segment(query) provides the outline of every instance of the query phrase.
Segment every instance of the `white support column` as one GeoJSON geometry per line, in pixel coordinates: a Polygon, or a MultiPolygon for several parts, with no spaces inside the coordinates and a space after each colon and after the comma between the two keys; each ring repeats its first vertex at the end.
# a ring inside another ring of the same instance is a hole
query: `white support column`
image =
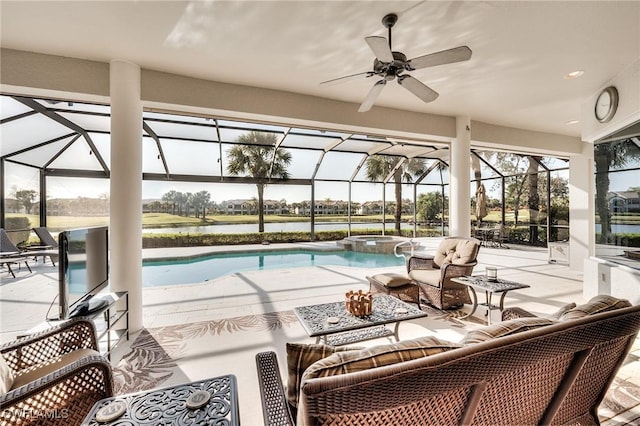
{"type": "Polygon", "coordinates": [[[120,60],[113,60],[110,64],[111,130],[110,220],[110,283],[112,291],[129,291],[129,327],[131,332],[137,331],[143,327],[142,314],[142,107],[140,85],[140,68],[135,64],[120,60]]]}
{"type": "Polygon", "coordinates": [[[458,116],[456,119],[456,139],[452,142],[450,152],[450,174],[449,197],[449,236],[461,236],[466,237],[470,236],[471,231],[470,220],[470,169],[471,165],[470,158],[470,143],[471,139],[470,122],[470,118],[466,116],[458,116]]]}
{"type": "Polygon", "coordinates": [[[571,156],[569,164],[569,210],[570,214],[569,245],[569,256],[570,268],[576,270],[583,270],[584,260],[595,254],[595,220],[593,194],[595,193],[593,144],[584,142],[583,151],[580,155],[571,156]]]}

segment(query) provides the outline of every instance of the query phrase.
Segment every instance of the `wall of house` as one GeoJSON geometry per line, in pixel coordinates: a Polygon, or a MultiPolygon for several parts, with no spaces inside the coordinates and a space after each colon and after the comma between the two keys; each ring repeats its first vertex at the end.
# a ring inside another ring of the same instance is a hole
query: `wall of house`
{"type": "MultiPolygon", "coordinates": [[[[585,101],[582,107],[583,139],[592,143],[628,126],[640,120],[640,57],[635,62],[628,66],[612,79],[604,84],[602,88],[585,101]],[[599,123],[594,116],[594,108],[596,100],[601,90],[612,85],[617,88],[619,95],[619,101],[618,110],[611,121],[607,123],[599,123]]],[[[622,265],[611,263],[595,257],[595,244],[592,238],[589,244],[589,256],[584,259],[584,283],[583,292],[586,299],[598,294],[608,294],[618,297],[626,298],[636,304],[640,304],[640,271],[622,265]]],[[[589,231],[592,236],[595,232],[593,206],[593,198],[585,207],[589,209],[590,223],[589,231]]],[[[592,175],[589,180],[594,180],[592,175]]],[[[574,224],[572,219],[572,229],[574,224]]]]}

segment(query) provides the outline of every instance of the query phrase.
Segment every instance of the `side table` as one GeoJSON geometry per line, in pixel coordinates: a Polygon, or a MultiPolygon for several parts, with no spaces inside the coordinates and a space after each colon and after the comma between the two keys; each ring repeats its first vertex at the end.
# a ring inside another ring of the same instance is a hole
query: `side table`
{"type": "Polygon", "coordinates": [[[487,323],[491,326],[491,310],[495,310],[499,309],[501,313],[504,308],[504,299],[508,291],[531,287],[528,285],[506,280],[498,278],[496,281],[490,281],[484,276],[466,276],[464,277],[452,278],[451,281],[465,285],[471,290],[473,301],[472,309],[470,313],[457,319],[463,319],[469,317],[474,314],[478,306],[477,296],[475,289],[480,290],[485,292],[486,302],[479,305],[487,306],[487,323]],[[499,305],[492,304],[492,295],[495,293],[501,293],[499,305]]]}
{"type": "Polygon", "coordinates": [[[234,426],[240,424],[237,391],[237,381],[235,375],[226,375],[200,381],[152,390],[117,396],[100,400],[94,406],[83,422],[83,426],[124,425],[128,426],[145,425],[172,425],[176,426],[189,425],[227,425],[234,426]],[[96,416],[101,409],[116,401],[122,401],[126,407],[124,414],[118,418],[106,423],[97,421],[96,416]],[[186,402],[190,395],[197,391],[208,391],[211,396],[208,402],[199,408],[188,408],[186,402]]]}

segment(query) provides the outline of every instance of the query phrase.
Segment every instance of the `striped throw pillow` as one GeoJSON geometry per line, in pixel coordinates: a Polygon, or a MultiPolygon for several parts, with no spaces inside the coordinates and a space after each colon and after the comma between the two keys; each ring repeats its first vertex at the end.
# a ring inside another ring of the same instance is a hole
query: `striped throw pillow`
{"type": "Polygon", "coordinates": [[[560,321],[572,320],[595,314],[632,306],[628,300],[624,299],[620,299],[607,295],[598,295],[589,300],[586,304],[579,305],[563,314],[559,318],[560,321]]]}
{"type": "Polygon", "coordinates": [[[416,339],[403,341],[392,344],[381,345],[356,351],[339,352],[318,361],[309,367],[303,376],[303,380],[318,377],[324,377],[361,371],[369,369],[398,363],[444,352],[461,346],[457,344],[440,340],[434,337],[429,336],[416,339]]]}
{"type": "Polygon", "coordinates": [[[302,376],[306,369],[315,362],[331,355],[337,352],[341,352],[362,349],[362,347],[339,347],[321,344],[310,344],[286,343],[288,373],[287,392],[287,399],[292,406],[297,407],[298,403],[299,388],[302,376]]]}
{"type": "Polygon", "coordinates": [[[529,317],[525,317],[506,321],[472,330],[467,333],[461,342],[464,345],[479,343],[492,339],[506,336],[553,324],[553,321],[545,318],[529,317]]]}

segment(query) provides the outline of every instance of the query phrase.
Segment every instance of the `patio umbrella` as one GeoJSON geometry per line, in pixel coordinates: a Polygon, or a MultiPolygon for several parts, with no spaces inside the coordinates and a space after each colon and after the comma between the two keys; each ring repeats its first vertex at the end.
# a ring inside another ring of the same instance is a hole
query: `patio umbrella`
{"type": "Polygon", "coordinates": [[[486,193],[485,188],[482,183],[478,188],[476,192],[476,212],[475,212],[478,222],[482,221],[483,218],[487,216],[486,197],[486,193]]]}

